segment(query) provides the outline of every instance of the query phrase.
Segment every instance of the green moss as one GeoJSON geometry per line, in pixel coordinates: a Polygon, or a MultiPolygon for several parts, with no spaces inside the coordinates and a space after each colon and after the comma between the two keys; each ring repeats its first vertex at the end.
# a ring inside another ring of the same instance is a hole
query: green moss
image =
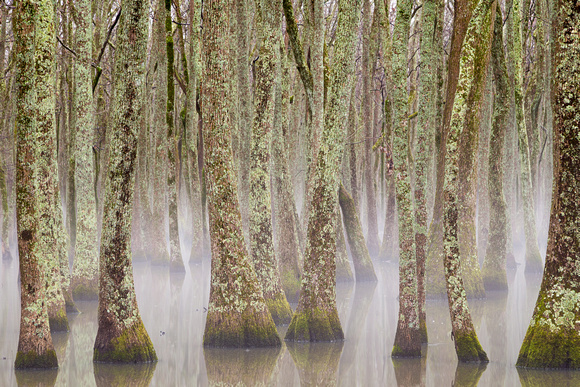
{"type": "Polygon", "coordinates": [[[276,325],[282,325],[289,324],[292,318],[292,310],[283,292],[276,294],[275,299],[265,299],[267,307],[271,314],[273,320],[276,325]]]}
{"type": "Polygon", "coordinates": [[[527,332],[519,354],[516,366],[520,367],[537,368],[557,368],[580,369],[580,336],[577,330],[573,329],[562,330],[558,332],[551,332],[547,327],[536,324],[529,327],[527,332]]]}
{"type": "Polygon", "coordinates": [[[421,337],[421,343],[426,344],[424,343],[428,343],[428,333],[427,328],[426,321],[423,317],[423,319],[420,319],[420,322],[419,333],[421,337]]]}
{"type": "Polygon", "coordinates": [[[457,334],[454,339],[455,341],[456,352],[458,357],[459,362],[489,362],[487,355],[481,346],[474,332],[466,332],[468,333],[457,334]]]}
{"type": "Polygon", "coordinates": [[[300,312],[296,312],[293,317],[284,340],[293,341],[309,341],[313,342],[320,341],[337,341],[344,340],[344,334],[336,311],[332,312],[327,312],[315,307],[313,310],[309,311],[304,310],[300,312]]]}
{"type": "Polygon", "coordinates": [[[289,271],[281,273],[281,277],[282,287],[286,295],[287,300],[290,302],[298,302],[300,291],[300,286],[301,286],[299,274],[289,271]]]}
{"type": "Polygon", "coordinates": [[[104,348],[94,348],[94,352],[93,361],[97,362],[114,363],[140,363],[153,362],[157,361],[156,352],[141,320],[130,328],[124,330],[120,336],[111,340],[110,345],[104,348]]]}
{"type": "Polygon", "coordinates": [[[69,325],[67,316],[64,307],[57,312],[56,316],[49,317],[49,322],[50,330],[56,332],[69,332],[69,325]]]}
{"type": "Polygon", "coordinates": [[[77,300],[90,301],[94,301],[98,300],[99,292],[97,287],[91,287],[81,283],[74,286],[72,290],[73,299],[77,300]]]}
{"type": "Polygon", "coordinates": [[[20,351],[17,352],[15,363],[15,368],[18,369],[48,368],[58,368],[58,363],[56,353],[54,350],[49,350],[41,354],[39,354],[33,351],[29,351],[25,353],[20,351]]]}
{"type": "Polygon", "coordinates": [[[278,335],[274,324],[267,321],[269,316],[266,312],[262,313],[247,310],[241,316],[233,311],[230,316],[224,316],[225,313],[217,314],[213,317],[208,315],[205,328],[203,344],[209,347],[272,347],[281,346],[281,341],[278,335]]]}

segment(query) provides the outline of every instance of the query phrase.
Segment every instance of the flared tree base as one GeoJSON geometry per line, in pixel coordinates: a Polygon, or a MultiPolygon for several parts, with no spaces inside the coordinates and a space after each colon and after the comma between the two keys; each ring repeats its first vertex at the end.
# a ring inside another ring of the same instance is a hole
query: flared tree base
{"type": "Polygon", "coordinates": [[[58,368],[58,363],[56,353],[54,349],[52,349],[40,354],[34,351],[29,351],[25,353],[20,351],[18,351],[16,355],[15,366],[16,369],[41,369],[58,368]]]}
{"type": "Polygon", "coordinates": [[[329,312],[316,308],[312,310],[304,310],[295,313],[293,317],[284,340],[291,341],[329,342],[344,340],[344,334],[340,322],[336,308],[329,312]]]}
{"type": "Polygon", "coordinates": [[[397,358],[408,358],[421,357],[421,343],[422,337],[421,330],[417,328],[413,329],[409,328],[405,329],[404,332],[398,327],[395,337],[395,340],[391,354],[392,357],[397,358]]]}
{"type": "Polygon", "coordinates": [[[368,265],[355,265],[355,274],[356,282],[376,282],[378,281],[372,262],[369,262],[368,265]]]}
{"type": "Polygon", "coordinates": [[[516,366],[520,367],[537,368],[580,369],[580,335],[576,329],[561,330],[557,332],[552,332],[546,327],[535,325],[531,325],[528,329],[517,360],[516,366]]]}
{"type": "Polygon", "coordinates": [[[420,340],[422,344],[427,344],[428,342],[428,333],[427,329],[426,320],[425,319],[421,319],[420,322],[419,332],[420,336],[420,340]]]}
{"type": "Polygon", "coordinates": [[[507,274],[505,270],[496,271],[492,272],[491,270],[484,270],[482,274],[485,290],[486,292],[491,291],[508,291],[507,274]]]}
{"type": "Polygon", "coordinates": [[[543,273],[544,266],[539,252],[529,252],[526,249],[525,264],[525,273],[543,273]]]}
{"type": "Polygon", "coordinates": [[[273,320],[276,325],[285,325],[290,323],[292,318],[292,310],[283,292],[279,292],[273,299],[265,298],[266,305],[271,314],[273,320]]]}
{"type": "Polygon", "coordinates": [[[170,271],[174,273],[184,273],[186,272],[184,263],[183,262],[180,258],[179,260],[171,261],[170,264],[170,271]]]}
{"type": "Polygon", "coordinates": [[[72,295],[74,300],[81,301],[97,301],[99,294],[98,283],[98,279],[95,278],[94,280],[89,280],[75,281],[74,278],[71,285],[71,289],[72,295]]]}
{"type": "Polygon", "coordinates": [[[485,363],[489,362],[487,355],[480,344],[476,335],[474,331],[470,332],[466,332],[456,333],[454,338],[456,351],[459,362],[478,362],[485,363]]]}
{"type": "Polygon", "coordinates": [[[299,299],[301,284],[300,277],[299,273],[288,271],[290,272],[282,273],[281,278],[282,287],[287,298],[288,302],[297,303],[299,299]]]}
{"type": "Polygon", "coordinates": [[[203,344],[208,347],[230,347],[235,348],[246,347],[268,347],[281,346],[281,341],[269,312],[265,309],[262,311],[250,311],[248,307],[242,314],[233,311],[225,312],[209,311],[207,316],[203,344]]]}
{"type": "Polygon", "coordinates": [[[64,295],[66,311],[67,314],[76,314],[80,312],[78,308],[77,308],[73,299],[72,292],[70,288],[66,291],[64,291],[64,295]]]}
{"type": "Polygon", "coordinates": [[[65,306],[57,311],[54,315],[49,314],[49,324],[51,332],[69,332],[69,325],[65,306]]]}
{"type": "Polygon", "coordinates": [[[120,335],[116,337],[107,337],[110,333],[99,330],[96,338],[93,357],[93,362],[114,363],[144,363],[157,361],[157,356],[149,336],[140,318],[133,326],[122,331],[120,335]]]}

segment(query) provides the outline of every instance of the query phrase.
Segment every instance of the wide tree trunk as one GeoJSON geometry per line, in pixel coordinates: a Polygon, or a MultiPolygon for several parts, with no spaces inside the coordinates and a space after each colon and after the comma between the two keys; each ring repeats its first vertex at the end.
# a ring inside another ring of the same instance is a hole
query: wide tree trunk
{"type": "Polygon", "coordinates": [[[157,357],[151,341],[139,314],[135,293],[131,257],[131,223],[137,153],[138,130],[145,130],[144,126],[140,128],[142,110],[144,106],[145,65],[147,50],[149,0],[123,0],[121,5],[123,10],[119,23],[115,55],[115,80],[113,85],[112,120],[110,143],[110,160],[106,179],[103,220],[99,265],[99,289],[98,330],[94,345],[93,360],[97,362],[126,363],[149,362],[156,361],[157,357]]]}
{"type": "Polygon", "coordinates": [[[554,181],[546,261],[542,283],[533,316],[522,345],[517,362],[517,366],[539,368],[580,368],[580,335],[579,331],[580,309],[580,272],[578,268],[580,264],[580,235],[579,231],[580,203],[577,196],[580,191],[580,179],[578,173],[580,168],[579,107],[580,74],[577,65],[577,59],[580,54],[580,37],[577,32],[580,27],[580,10],[577,3],[567,0],[559,0],[556,4],[553,22],[554,43],[552,52],[553,80],[552,102],[554,109],[554,181]]]}
{"type": "Polygon", "coordinates": [[[35,58],[35,33],[51,35],[49,31],[35,31],[38,16],[43,10],[41,6],[51,5],[51,1],[45,0],[45,4],[25,0],[17,2],[14,14],[15,53],[17,85],[16,140],[17,152],[16,175],[17,192],[16,203],[18,244],[20,269],[21,312],[19,341],[14,368],[56,368],[58,364],[49,327],[46,284],[47,278],[50,274],[48,260],[53,257],[45,255],[41,248],[41,226],[38,221],[41,214],[36,198],[38,191],[36,182],[38,162],[41,144],[37,140],[36,106],[37,102],[35,58]]]}
{"type": "Polygon", "coordinates": [[[261,287],[248,255],[242,231],[242,221],[239,207],[236,178],[232,153],[230,116],[228,110],[231,105],[228,96],[230,76],[229,53],[230,40],[229,27],[230,12],[229,12],[230,0],[211,0],[204,3],[203,13],[204,27],[202,31],[202,56],[204,60],[202,83],[202,108],[204,147],[207,178],[207,192],[212,258],[210,297],[204,335],[204,345],[221,347],[280,346],[281,342],[263,296],[261,287]]]}

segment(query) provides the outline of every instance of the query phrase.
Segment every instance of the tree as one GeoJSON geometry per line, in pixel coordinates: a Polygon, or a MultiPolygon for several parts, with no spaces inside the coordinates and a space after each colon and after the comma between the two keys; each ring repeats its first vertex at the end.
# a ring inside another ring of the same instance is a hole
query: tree
{"type": "MultiPolygon", "coordinates": [[[[344,336],[337,312],[335,295],[336,247],[336,227],[338,204],[339,170],[344,146],[345,122],[348,110],[347,106],[354,67],[353,58],[360,2],[341,0],[338,5],[338,20],[334,45],[333,62],[328,74],[327,95],[326,107],[323,112],[324,124],[312,182],[305,254],[304,270],[299,301],[286,335],[286,340],[299,341],[327,341],[342,340],[344,336]]],[[[311,75],[305,65],[303,49],[298,39],[296,21],[294,17],[291,1],[284,0],[283,4],[287,25],[287,29],[294,53],[297,66],[306,89],[311,80],[311,75]]],[[[323,38],[318,34],[317,39],[323,38]]]]}
{"type": "Polygon", "coordinates": [[[486,290],[507,290],[506,260],[507,252],[507,206],[504,196],[503,182],[504,168],[503,156],[509,107],[509,87],[504,50],[502,29],[503,21],[501,13],[498,8],[494,27],[494,34],[492,46],[492,56],[493,72],[496,88],[492,129],[490,140],[490,147],[488,189],[490,206],[489,237],[487,243],[485,259],[483,264],[482,273],[484,284],[486,290]]]}
{"type": "Polygon", "coordinates": [[[106,181],[99,267],[99,290],[98,329],[95,341],[93,360],[97,362],[128,363],[157,361],[157,356],[139,313],[134,287],[131,258],[131,221],[137,153],[137,141],[141,115],[144,104],[145,64],[147,49],[149,0],[123,0],[115,56],[115,78],[113,86],[114,97],[112,103],[112,128],[110,142],[110,158],[106,181]]]}
{"type": "Polygon", "coordinates": [[[232,155],[229,90],[230,74],[229,56],[230,52],[230,0],[211,0],[204,3],[203,11],[202,50],[203,66],[201,103],[203,124],[205,160],[207,179],[207,191],[212,259],[210,297],[204,335],[204,345],[217,347],[280,346],[281,342],[263,297],[262,290],[248,255],[242,232],[242,222],[238,201],[237,184],[232,155]]]}
{"type": "MultiPolygon", "coordinates": [[[[18,87],[17,98],[16,135],[17,158],[16,169],[17,194],[16,199],[17,226],[21,285],[21,309],[19,342],[14,368],[56,368],[58,364],[50,332],[47,305],[46,283],[49,272],[48,260],[53,256],[46,256],[40,248],[41,228],[38,222],[41,212],[36,199],[38,188],[36,184],[39,152],[40,145],[37,140],[36,101],[37,95],[36,84],[35,47],[36,33],[40,38],[52,32],[39,28],[37,32],[36,24],[42,13],[52,6],[49,0],[42,2],[24,0],[16,3],[14,19],[16,74],[18,87]]],[[[51,65],[49,59],[46,64],[51,65]]],[[[46,23],[41,27],[47,27],[46,23]]]]}
{"type": "Polygon", "coordinates": [[[553,23],[553,38],[552,65],[554,77],[552,85],[552,102],[554,109],[554,179],[546,261],[542,282],[532,319],[521,348],[516,365],[522,367],[545,368],[580,368],[580,336],[579,332],[580,308],[580,235],[579,229],[580,205],[577,195],[580,190],[580,179],[577,174],[580,167],[580,141],[578,128],[580,124],[578,112],[580,77],[577,65],[577,59],[580,54],[580,38],[577,33],[580,23],[579,12],[576,2],[561,0],[556,2],[553,23]]]}
{"type": "Polygon", "coordinates": [[[96,202],[94,186],[93,143],[94,109],[93,101],[91,69],[93,32],[91,18],[91,2],[87,0],[74,2],[78,17],[76,21],[76,49],[78,60],[75,64],[75,80],[76,84],[75,93],[76,129],[75,172],[76,212],[76,236],[75,255],[72,282],[72,292],[75,299],[98,300],[98,262],[96,202]]]}

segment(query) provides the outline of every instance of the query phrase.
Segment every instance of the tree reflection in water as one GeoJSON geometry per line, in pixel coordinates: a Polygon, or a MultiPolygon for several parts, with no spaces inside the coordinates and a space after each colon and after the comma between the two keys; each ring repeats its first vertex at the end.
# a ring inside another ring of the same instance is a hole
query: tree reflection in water
{"type": "Polygon", "coordinates": [[[14,370],[15,374],[16,380],[18,387],[51,387],[55,386],[56,381],[58,373],[58,369],[50,369],[46,370],[14,370]]]}
{"type": "Polygon", "coordinates": [[[343,349],[343,341],[337,342],[317,342],[313,343],[307,342],[286,342],[287,347],[291,355],[299,374],[301,386],[333,386],[337,385],[337,377],[338,365],[343,349]]]}
{"type": "Polygon", "coordinates": [[[270,385],[273,372],[281,352],[280,346],[272,348],[251,348],[247,349],[215,348],[205,348],[203,350],[208,379],[210,386],[263,386],[270,385]]]}
{"type": "Polygon", "coordinates": [[[157,362],[151,363],[123,364],[94,363],[94,376],[97,387],[146,387],[150,385],[156,366],[157,362]]]}

